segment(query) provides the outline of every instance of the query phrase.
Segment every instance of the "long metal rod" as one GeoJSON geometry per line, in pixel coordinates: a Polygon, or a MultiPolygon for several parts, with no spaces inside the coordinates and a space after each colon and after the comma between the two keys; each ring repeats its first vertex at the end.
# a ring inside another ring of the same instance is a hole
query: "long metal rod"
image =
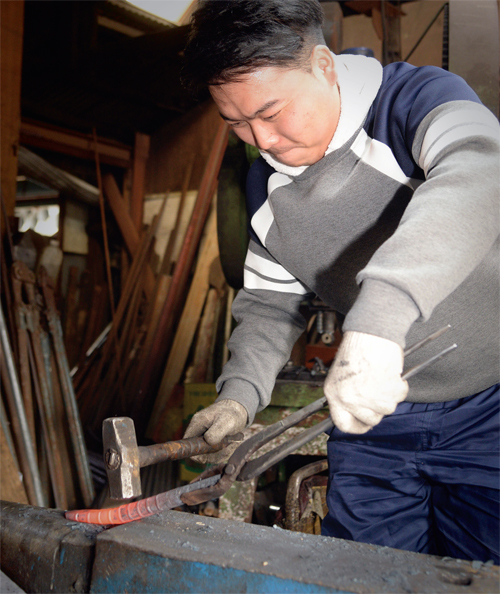
{"type": "Polygon", "coordinates": [[[420,364],[415,366],[406,372],[402,375],[402,379],[406,380],[412,377],[436,361],[440,359],[449,353],[457,348],[457,344],[453,344],[432,357],[420,364]]]}
{"type": "Polygon", "coordinates": [[[418,47],[430,29],[441,13],[445,8],[449,4],[446,1],[441,7],[435,16],[431,21],[413,47],[407,55],[403,60],[405,62],[407,61],[418,47]]]}
{"type": "Polygon", "coordinates": [[[239,481],[246,481],[258,476],[275,464],[307,443],[308,443],[323,433],[329,431],[333,426],[333,420],[329,417],[307,429],[280,446],[254,460],[249,461],[244,467],[236,479],[239,481]]]}
{"type": "MultiPolygon", "coordinates": [[[[93,354],[95,350],[99,348],[107,339],[109,333],[112,327],[112,322],[110,322],[104,329],[90,346],[86,352],[84,357],[89,358],[93,354]]],[[[77,365],[71,369],[70,374],[71,379],[78,372],[79,366],[77,365]]]]}
{"type": "Polygon", "coordinates": [[[84,436],[75,394],[72,383],[64,344],[63,333],[59,316],[56,310],[52,284],[50,279],[44,267],[40,267],[39,276],[39,281],[45,301],[46,308],[45,312],[54,346],[54,350],[66,415],[70,430],[70,435],[83,499],[86,506],[90,506],[95,496],[95,492],[88,459],[84,436]]]}
{"type": "Polygon", "coordinates": [[[42,507],[46,506],[41,480],[36,460],[34,447],[26,416],[18,378],[13,358],[2,309],[0,307],[0,331],[1,345],[6,366],[10,382],[13,399],[13,405],[15,414],[20,426],[20,446],[29,471],[29,477],[25,477],[25,485],[31,480],[34,502],[35,505],[42,507]]]}
{"type": "Polygon", "coordinates": [[[425,338],[419,341],[413,345],[404,350],[404,356],[406,357],[442,335],[450,329],[451,325],[448,324],[425,338]]]}
{"type": "Polygon", "coordinates": [[[101,171],[99,159],[99,154],[97,148],[97,137],[95,125],[93,128],[94,146],[96,173],[98,183],[99,195],[99,201],[103,239],[104,251],[105,255],[106,273],[108,283],[108,287],[111,315],[111,319],[114,320],[115,314],[115,305],[111,271],[110,256],[105,211],[103,190],[102,186],[101,171]]]}
{"type": "MultiPolygon", "coordinates": [[[[330,417],[308,429],[299,435],[291,439],[267,453],[253,460],[247,462],[239,474],[237,480],[242,481],[248,480],[257,476],[285,457],[290,454],[322,433],[330,431],[334,425],[330,417]]],[[[407,380],[457,348],[457,344],[453,344],[420,364],[415,366],[402,375],[403,380],[407,380]]],[[[438,337],[446,331],[449,327],[445,327],[413,346],[411,352],[413,352],[438,337]]],[[[327,398],[321,398],[310,405],[296,412],[303,413],[308,407],[319,410],[317,407],[324,402],[327,398]]],[[[275,430],[279,430],[278,435],[284,432],[276,424],[269,427],[269,429],[275,426],[275,430]]],[[[297,413],[294,413],[285,419],[286,422],[297,413]]],[[[261,437],[266,430],[258,434],[261,437]]],[[[270,430],[268,433],[273,434],[270,430]]]]}

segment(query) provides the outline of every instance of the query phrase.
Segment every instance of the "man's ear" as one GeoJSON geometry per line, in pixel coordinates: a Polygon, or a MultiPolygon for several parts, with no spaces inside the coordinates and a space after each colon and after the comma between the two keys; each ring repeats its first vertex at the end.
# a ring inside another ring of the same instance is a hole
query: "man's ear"
{"type": "Polygon", "coordinates": [[[318,45],[314,47],[311,56],[311,65],[314,76],[325,78],[328,83],[333,86],[337,83],[338,77],[335,67],[335,64],[333,55],[328,47],[323,45],[318,45]]]}

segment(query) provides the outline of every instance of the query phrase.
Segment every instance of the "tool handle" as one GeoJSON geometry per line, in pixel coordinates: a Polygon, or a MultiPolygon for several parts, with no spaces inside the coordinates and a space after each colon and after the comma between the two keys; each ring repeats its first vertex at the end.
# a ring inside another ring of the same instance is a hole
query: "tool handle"
{"type": "Polygon", "coordinates": [[[167,460],[175,460],[187,458],[198,455],[212,453],[219,451],[231,443],[237,441],[243,441],[243,436],[242,432],[232,436],[227,436],[219,443],[213,446],[208,444],[203,437],[197,437],[147,446],[139,446],[139,462],[141,468],[147,466],[167,460]]]}

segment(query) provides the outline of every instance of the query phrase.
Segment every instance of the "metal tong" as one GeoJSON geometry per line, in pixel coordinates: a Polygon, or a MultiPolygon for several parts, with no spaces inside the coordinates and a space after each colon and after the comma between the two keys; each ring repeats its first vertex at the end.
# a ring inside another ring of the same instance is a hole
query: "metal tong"
{"type": "MultiPolygon", "coordinates": [[[[257,476],[322,433],[330,431],[334,425],[330,417],[308,429],[267,453],[253,460],[249,460],[252,455],[264,445],[298,423],[327,406],[327,397],[323,397],[273,424],[246,440],[238,447],[225,465],[211,468],[200,475],[198,490],[180,495],[181,501],[189,505],[195,505],[219,497],[227,491],[235,480],[242,481],[249,480],[257,476]],[[211,481],[205,487],[204,481],[211,481]],[[208,473],[214,476],[207,477],[208,473]]],[[[402,379],[407,380],[457,348],[457,344],[453,344],[421,363],[411,368],[402,375],[402,379]]],[[[451,327],[447,325],[406,349],[404,353],[405,357],[413,353],[438,338],[451,327]]]]}
{"type": "MultiPolygon", "coordinates": [[[[126,523],[186,504],[191,506],[215,499],[224,494],[236,480],[245,481],[254,478],[290,454],[322,433],[333,429],[333,422],[330,417],[310,428],[267,453],[253,460],[249,459],[258,449],[327,405],[327,398],[323,397],[268,427],[244,441],[231,456],[227,463],[212,467],[202,473],[197,480],[189,484],[158,495],[110,509],[102,510],[80,510],[66,513],[66,518],[72,520],[109,525],[126,523]]],[[[458,346],[454,344],[410,369],[401,376],[405,381],[454,350],[458,346]]],[[[406,357],[439,337],[451,327],[448,325],[403,351],[406,357]]]]}

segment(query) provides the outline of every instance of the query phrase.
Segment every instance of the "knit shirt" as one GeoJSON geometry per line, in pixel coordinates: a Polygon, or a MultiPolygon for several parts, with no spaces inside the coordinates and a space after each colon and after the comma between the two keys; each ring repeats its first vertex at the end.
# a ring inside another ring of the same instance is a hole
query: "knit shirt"
{"type": "Polygon", "coordinates": [[[234,399],[247,408],[251,423],[256,412],[268,405],[277,375],[289,358],[292,347],[305,328],[305,321],[298,308],[304,299],[315,294],[346,318],[342,330],[368,333],[394,341],[404,348],[448,324],[452,327],[440,340],[406,358],[405,365],[409,368],[455,341],[459,348],[409,380],[408,402],[450,401],[479,392],[499,381],[499,234],[500,134],[498,121],[460,77],[435,67],[416,67],[400,62],[383,68],[374,58],[334,55],[340,93],[341,110],[338,126],[324,157],[311,166],[289,167],[264,152],[251,168],[246,186],[251,238],[245,263],[244,286],[233,303],[233,315],[238,324],[228,343],[231,356],[216,384],[220,399],[234,399]]]}

